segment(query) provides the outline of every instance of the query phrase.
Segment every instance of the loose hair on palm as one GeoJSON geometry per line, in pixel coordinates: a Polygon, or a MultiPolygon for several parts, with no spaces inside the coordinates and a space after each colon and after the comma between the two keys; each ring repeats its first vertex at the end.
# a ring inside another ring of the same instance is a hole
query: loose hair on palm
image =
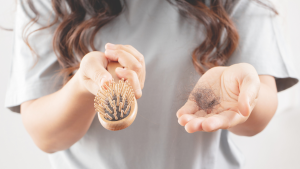
{"type": "MultiPolygon", "coordinates": [[[[126,5],[122,5],[121,0],[52,0],[52,5],[55,15],[53,22],[46,26],[32,32],[28,33],[28,27],[38,21],[39,17],[39,13],[35,8],[32,0],[26,0],[35,16],[23,31],[25,41],[32,51],[27,38],[34,32],[54,26],[58,25],[53,37],[53,48],[57,56],[59,62],[62,67],[61,73],[63,73],[66,83],[72,76],[72,72],[79,68],[80,60],[91,50],[95,51],[94,39],[98,31],[105,25],[118,16],[126,5]]],[[[202,43],[194,50],[192,58],[196,71],[202,75],[205,71],[212,67],[224,65],[234,51],[237,47],[239,40],[238,32],[233,22],[229,16],[238,0],[166,0],[170,3],[176,6],[181,14],[185,17],[190,17],[196,19],[199,23],[203,24],[206,32],[206,37],[202,43]]],[[[269,5],[258,0],[252,0],[270,9],[277,14],[277,11],[269,5]]]]}

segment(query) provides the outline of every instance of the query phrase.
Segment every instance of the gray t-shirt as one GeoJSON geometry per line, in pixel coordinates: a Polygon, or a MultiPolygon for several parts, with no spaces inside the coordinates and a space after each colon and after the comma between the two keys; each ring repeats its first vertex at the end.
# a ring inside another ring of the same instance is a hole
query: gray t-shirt
{"type": "MultiPolygon", "coordinates": [[[[142,98],[138,100],[138,112],[135,122],[129,127],[120,131],[109,131],[103,128],[95,115],[94,120],[85,136],[67,150],[57,152],[49,155],[52,167],[56,169],[94,169],[98,168],[113,169],[119,168],[138,169],[142,168],[151,169],[221,169],[232,169],[241,168],[243,161],[243,156],[228,137],[228,130],[222,130],[210,133],[200,132],[189,134],[177,123],[176,111],[185,103],[190,91],[200,77],[196,72],[193,66],[191,56],[193,51],[201,42],[205,36],[201,24],[192,19],[182,17],[175,8],[165,0],[127,0],[127,9],[119,16],[100,30],[95,39],[96,48],[100,51],[104,51],[104,45],[108,42],[118,44],[128,44],[133,46],[145,56],[147,74],[142,98]]],[[[240,35],[240,43],[238,48],[228,61],[228,65],[243,62],[252,64],[259,74],[276,76],[278,90],[283,90],[297,83],[286,49],[275,15],[269,10],[247,0],[241,0],[234,9],[232,16],[240,35]]],[[[17,7],[14,46],[14,52],[10,83],[6,98],[6,107],[15,112],[19,112],[21,103],[50,94],[62,87],[62,77],[54,78],[60,68],[52,47],[52,40],[55,27],[33,33],[29,41],[39,58],[37,63],[31,52],[22,39],[22,30],[29,20],[28,14],[24,12],[24,8],[29,8],[19,2],[17,7]]],[[[45,25],[51,21],[52,11],[50,0],[35,1],[35,6],[41,14],[39,24],[34,24],[29,31],[45,25]]]]}

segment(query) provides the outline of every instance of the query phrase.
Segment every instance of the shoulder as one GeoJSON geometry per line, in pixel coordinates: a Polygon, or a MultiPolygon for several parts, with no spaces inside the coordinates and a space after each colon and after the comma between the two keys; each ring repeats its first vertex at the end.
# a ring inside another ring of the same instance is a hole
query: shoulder
{"type": "Polygon", "coordinates": [[[51,0],[18,0],[17,5],[17,9],[16,16],[19,17],[27,18],[32,19],[37,17],[38,20],[43,20],[39,18],[41,18],[54,16],[53,13],[52,3],[51,0]]]}
{"type": "Polygon", "coordinates": [[[275,9],[273,3],[269,1],[263,0],[258,1],[250,0],[239,0],[236,4],[231,14],[230,14],[233,19],[241,19],[244,17],[266,16],[276,16],[276,15],[273,9],[275,9]]]}

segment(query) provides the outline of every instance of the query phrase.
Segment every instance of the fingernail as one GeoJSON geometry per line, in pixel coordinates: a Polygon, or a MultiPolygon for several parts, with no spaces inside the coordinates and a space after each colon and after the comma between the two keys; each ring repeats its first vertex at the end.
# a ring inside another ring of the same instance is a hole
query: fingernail
{"type": "Polygon", "coordinates": [[[100,82],[100,86],[102,86],[105,81],[106,76],[104,75],[101,80],[100,82]]]}
{"type": "Polygon", "coordinates": [[[120,67],[118,67],[117,66],[116,71],[124,71],[124,69],[120,67]]]}
{"type": "Polygon", "coordinates": [[[115,49],[115,45],[111,43],[107,43],[105,46],[106,49],[115,49]]]}
{"type": "Polygon", "coordinates": [[[101,86],[103,86],[104,83],[109,81],[110,79],[111,81],[111,77],[109,77],[105,75],[104,75],[101,80],[100,85],[101,86]]]}

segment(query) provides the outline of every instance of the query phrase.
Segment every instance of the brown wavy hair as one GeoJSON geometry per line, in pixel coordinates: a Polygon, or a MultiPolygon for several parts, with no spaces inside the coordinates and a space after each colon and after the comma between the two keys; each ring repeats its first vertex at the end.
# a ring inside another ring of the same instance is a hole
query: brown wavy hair
{"type": "MultiPolygon", "coordinates": [[[[55,15],[53,22],[46,26],[34,31],[45,29],[53,26],[57,26],[53,38],[53,48],[57,56],[59,63],[62,67],[61,73],[65,75],[65,82],[69,80],[72,76],[72,72],[79,68],[80,60],[91,50],[95,51],[94,40],[96,34],[101,28],[119,15],[126,6],[125,1],[123,4],[118,0],[52,0],[52,5],[55,15]],[[85,18],[91,16],[87,19],[85,18]]],[[[171,4],[175,5],[183,16],[193,18],[203,24],[206,30],[206,37],[202,43],[194,50],[192,57],[193,62],[197,71],[202,75],[207,70],[212,67],[224,65],[234,51],[237,47],[239,40],[238,32],[233,22],[229,16],[238,0],[166,0],[171,4]]],[[[27,34],[28,27],[38,21],[40,15],[34,6],[32,0],[27,0],[28,5],[34,14],[30,22],[24,30],[25,41],[32,51],[27,37],[34,32],[27,34]]],[[[271,6],[258,0],[252,0],[270,9],[277,14],[277,11],[271,6]]]]}

